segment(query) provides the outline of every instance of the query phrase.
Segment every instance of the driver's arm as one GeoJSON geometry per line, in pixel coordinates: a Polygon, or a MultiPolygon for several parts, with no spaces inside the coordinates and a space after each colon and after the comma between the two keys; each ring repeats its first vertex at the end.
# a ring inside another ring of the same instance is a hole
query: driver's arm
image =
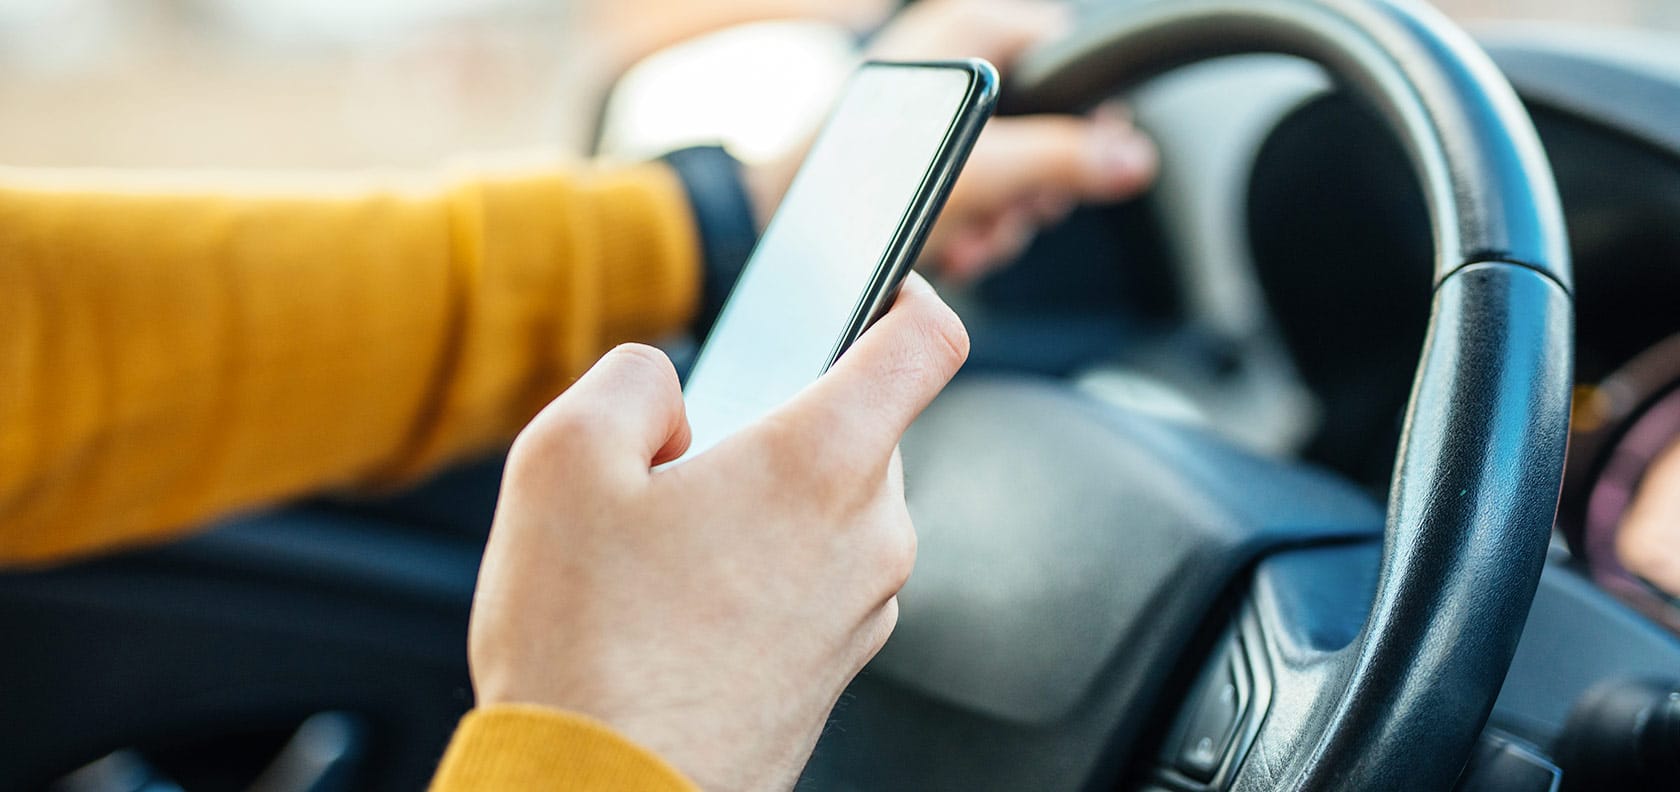
{"type": "MultiPolygon", "coordinates": [[[[384,486],[412,478],[451,458],[502,443],[614,342],[678,330],[696,313],[703,290],[697,236],[685,191],[670,168],[652,165],[605,172],[542,168],[509,175],[460,177],[446,184],[349,184],[270,187],[0,170],[0,564],[30,564],[178,533],[220,513],[326,487],[384,486]]],[[[692,784],[654,755],[593,720],[538,706],[475,712],[455,742],[440,790],[492,788],[693,789],[692,784]]]]}
{"type": "Polygon", "coordinates": [[[429,183],[318,180],[261,186],[217,180],[0,170],[0,562],[41,563],[92,549],[163,538],[223,513],[325,488],[383,487],[409,480],[444,461],[503,442],[613,343],[679,330],[696,311],[701,285],[697,236],[685,193],[671,168],[651,165],[614,170],[543,167],[429,183]]]}
{"type": "MultiPolygon", "coordinates": [[[[164,537],[217,513],[322,488],[387,486],[504,439],[614,342],[672,331],[716,306],[729,280],[699,266],[708,201],[694,200],[700,231],[676,176],[660,165],[595,173],[551,168],[426,185],[361,184],[260,189],[0,170],[0,562],[43,562],[105,546],[164,537]]],[[[676,658],[694,666],[675,676],[524,638],[553,634],[539,609],[507,608],[489,619],[474,662],[481,703],[486,662],[521,663],[539,677],[568,661],[643,690],[648,680],[700,678],[753,690],[708,699],[722,710],[511,693],[464,720],[440,772],[436,789],[694,789],[685,773],[718,788],[741,788],[724,771],[765,773],[789,786],[838,691],[891,629],[883,596],[837,607],[836,590],[817,589],[820,614],[858,617],[829,627],[839,642],[802,660],[840,673],[822,684],[774,684],[775,677],[739,671],[783,651],[811,648],[774,630],[757,642],[717,641],[698,618],[677,623],[706,647],[742,649],[750,660],[708,663],[690,653],[657,651],[676,630],[632,629],[598,618],[590,624],[607,638],[653,639],[655,647],[606,653],[641,661],[676,658]],[[689,717],[639,720],[620,706],[689,717]],[[522,658],[508,646],[550,652],[522,658]]],[[[1061,216],[1073,202],[1116,200],[1141,190],[1154,171],[1153,149],[1122,120],[1045,118],[999,120],[976,151],[927,252],[942,273],[968,278],[1020,248],[1033,228],[1061,216]]],[[[1050,4],[996,1],[988,4],[920,3],[887,39],[929,57],[928,37],[966,30],[962,54],[988,55],[1000,63],[1059,25],[1050,4]]],[[[902,406],[924,404],[961,361],[951,342],[919,343],[914,328],[942,327],[925,291],[900,321],[908,350],[880,340],[874,357],[853,350],[857,394],[907,387],[902,406]],[[908,377],[905,360],[943,362],[908,377]]],[[[827,552],[775,552],[751,529],[738,538],[742,552],[761,553],[766,573],[810,579],[789,557],[830,564],[855,595],[897,588],[893,568],[827,552]]],[[[784,521],[821,548],[846,529],[902,549],[908,515],[817,507],[836,531],[797,514],[784,521]],[[897,531],[872,531],[884,514],[897,531]]],[[[866,465],[804,480],[845,505],[903,506],[895,478],[866,465]]],[[[676,502],[685,520],[759,502],[709,485],[676,502]],[[708,494],[725,496],[715,510],[692,507],[708,494]]],[[[760,489],[787,492],[780,479],[824,456],[801,453],[788,438],[763,438],[790,463],[760,489]]],[[[872,451],[882,460],[913,413],[870,408],[861,420],[898,424],[872,451]]],[[[557,517],[554,488],[538,481],[526,503],[533,519],[557,517]]],[[[504,554],[516,561],[555,537],[532,528],[504,554]]],[[[789,429],[829,421],[837,407],[818,398],[789,429]]],[[[739,469],[714,471],[738,489],[744,472],[767,472],[747,453],[739,469]]],[[[567,583],[543,569],[523,576],[487,574],[479,579],[567,583]]],[[[563,432],[554,459],[528,459],[533,471],[573,458],[563,432]]],[[[677,563],[646,578],[671,582],[694,565],[677,563]]],[[[679,608],[624,608],[653,620],[679,608]]],[[[684,683],[664,691],[688,703],[695,689],[684,683]]],[[[801,604],[767,595],[753,607],[801,604]]],[[[758,180],[771,196],[786,174],[758,180]]],[[[724,524],[752,529],[757,512],[724,524]]],[[[812,620],[793,613],[800,633],[814,631],[812,620]]],[[[533,591],[527,600],[553,604],[546,591],[533,591]]],[[[625,532],[606,524],[600,535],[622,539],[625,532]]],[[[839,433],[855,446],[870,432],[839,433]]],[[[868,406],[836,390],[836,403],[868,406]]],[[[867,554],[870,541],[842,544],[867,554]]],[[[669,601],[694,604],[684,590],[669,601]]]]}
{"type": "Polygon", "coordinates": [[[655,482],[648,468],[680,451],[687,438],[674,371],[651,351],[611,354],[575,387],[564,387],[611,339],[679,328],[700,304],[699,243],[683,188],[671,171],[658,166],[590,174],[551,170],[457,180],[452,187],[351,189],[336,193],[131,185],[15,171],[0,180],[0,471],[0,561],[35,562],[170,533],[210,513],[326,484],[396,481],[448,456],[494,442],[565,388],[514,451],[475,605],[471,656],[479,708],[463,722],[433,783],[436,791],[528,789],[674,790],[790,787],[840,689],[886,638],[914,549],[893,450],[904,427],[960,365],[966,342],[954,315],[914,278],[895,308],[826,379],[757,430],[655,482]],[[747,582],[732,603],[713,582],[734,575],[747,582]],[[809,439],[832,431],[822,454],[810,454],[809,439]]]}

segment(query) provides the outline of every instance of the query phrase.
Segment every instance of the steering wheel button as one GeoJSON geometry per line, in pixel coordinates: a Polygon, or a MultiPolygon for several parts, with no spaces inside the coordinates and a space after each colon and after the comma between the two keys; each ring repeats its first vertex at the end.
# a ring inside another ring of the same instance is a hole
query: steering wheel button
{"type": "Polygon", "coordinates": [[[1204,782],[1212,779],[1230,748],[1242,713],[1243,699],[1232,664],[1232,658],[1227,654],[1222,660],[1219,670],[1202,689],[1175,763],[1180,771],[1191,777],[1204,782]]]}

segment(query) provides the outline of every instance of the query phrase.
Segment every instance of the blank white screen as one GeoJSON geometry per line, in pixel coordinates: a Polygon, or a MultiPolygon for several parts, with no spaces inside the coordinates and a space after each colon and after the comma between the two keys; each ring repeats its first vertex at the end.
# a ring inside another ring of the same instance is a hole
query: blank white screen
{"type": "Polygon", "coordinates": [[[687,456],[696,455],[767,414],[815,381],[823,372],[941,148],[969,89],[971,74],[958,68],[866,67],[853,76],[744,269],[692,371],[684,396],[694,439],[687,456]]]}

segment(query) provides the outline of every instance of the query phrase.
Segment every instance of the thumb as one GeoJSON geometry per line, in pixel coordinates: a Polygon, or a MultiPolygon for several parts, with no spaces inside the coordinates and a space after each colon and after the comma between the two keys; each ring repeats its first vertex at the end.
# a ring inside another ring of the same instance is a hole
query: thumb
{"type": "Polygon", "coordinates": [[[616,459],[643,469],[677,458],[687,449],[691,436],[678,376],[668,357],[658,349],[638,344],[624,344],[610,351],[576,382],[543,410],[521,433],[518,443],[526,446],[561,447],[561,453],[586,452],[592,460],[610,464],[616,459]]]}
{"type": "Polygon", "coordinates": [[[1060,195],[1077,202],[1112,202],[1136,196],[1153,181],[1159,160],[1153,142],[1116,111],[1100,110],[1090,118],[1065,115],[1042,115],[994,119],[979,141],[952,200],[980,212],[995,212],[1027,196],[1060,195]],[[965,187],[973,191],[971,196],[960,195],[965,187]]]}
{"type": "Polygon", "coordinates": [[[844,466],[886,463],[904,431],[946,385],[966,359],[970,342],[961,321],[920,275],[909,274],[892,308],[848,349],[825,375],[785,406],[783,416],[795,422],[809,421],[822,428],[826,436],[846,439],[844,466]]]}

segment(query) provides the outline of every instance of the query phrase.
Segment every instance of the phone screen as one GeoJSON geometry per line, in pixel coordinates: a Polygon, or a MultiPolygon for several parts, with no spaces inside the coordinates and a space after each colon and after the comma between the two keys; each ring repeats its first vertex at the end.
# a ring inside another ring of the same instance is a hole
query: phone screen
{"type": "Polygon", "coordinates": [[[695,456],[783,404],[822,375],[855,322],[856,315],[900,233],[968,100],[975,73],[961,68],[888,65],[862,67],[851,79],[752,254],[697,359],[684,392],[694,439],[686,456],[695,456]]]}

